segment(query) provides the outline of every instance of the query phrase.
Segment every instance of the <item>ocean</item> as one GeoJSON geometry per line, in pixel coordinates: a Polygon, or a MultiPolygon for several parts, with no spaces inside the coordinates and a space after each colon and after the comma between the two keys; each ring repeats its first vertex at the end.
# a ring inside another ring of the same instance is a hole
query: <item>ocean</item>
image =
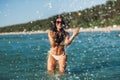
{"type": "MultiPolygon", "coordinates": [[[[69,46],[65,48],[67,55],[67,63],[66,72],[63,74],[56,73],[51,75],[47,74],[46,65],[48,52],[50,48],[50,44],[48,38],[47,33],[41,34],[30,34],[10,35],[0,35],[0,80],[120,80],[120,36],[117,35],[120,34],[120,31],[112,31],[110,32],[80,32],[78,36],[75,39],[69,46]]],[[[70,35],[72,34],[71,32],[70,35]]],[[[58,70],[58,65],[57,68],[58,70]]]]}

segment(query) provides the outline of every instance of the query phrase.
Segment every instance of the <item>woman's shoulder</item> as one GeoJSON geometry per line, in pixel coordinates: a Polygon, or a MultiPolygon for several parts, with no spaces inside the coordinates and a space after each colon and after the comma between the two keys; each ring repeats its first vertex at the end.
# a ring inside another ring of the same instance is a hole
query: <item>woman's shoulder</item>
{"type": "Polygon", "coordinates": [[[49,34],[54,32],[52,31],[54,30],[49,30],[48,34],[49,32],[49,34]]]}
{"type": "Polygon", "coordinates": [[[54,35],[56,33],[52,30],[49,30],[48,35],[54,35]]]}

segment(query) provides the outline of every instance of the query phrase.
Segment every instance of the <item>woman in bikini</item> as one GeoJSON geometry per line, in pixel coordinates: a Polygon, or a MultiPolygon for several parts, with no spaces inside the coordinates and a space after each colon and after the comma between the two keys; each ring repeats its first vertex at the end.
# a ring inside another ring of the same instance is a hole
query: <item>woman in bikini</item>
{"type": "Polygon", "coordinates": [[[77,28],[73,31],[73,35],[70,37],[69,38],[69,33],[64,30],[63,25],[64,24],[63,17],[59,16],[57,16],[53,22],[54,24],[54,28],[48,32],[48,36],[51,46],[51,48],[48,55],[47,66],[48,73],[54,73],[55,71],[57,61],[59,65],[59,71],[60,73],[64,73],[65,72],[66,62],[67,56],[64,49],[64,46],[68,46],[78,34],[79,32],[79,28],[77,28]]]}

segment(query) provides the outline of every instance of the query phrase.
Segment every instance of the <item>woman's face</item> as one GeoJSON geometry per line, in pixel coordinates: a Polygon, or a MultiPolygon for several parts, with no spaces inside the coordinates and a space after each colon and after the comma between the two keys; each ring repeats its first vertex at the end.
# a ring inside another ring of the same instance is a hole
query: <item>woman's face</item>
{"type": "Polygon", "coordinates": [[[62,25],[62,19],[61,18],[57,18],[56,21],[56,27],[57,29],[61,29],[62,25]]]}

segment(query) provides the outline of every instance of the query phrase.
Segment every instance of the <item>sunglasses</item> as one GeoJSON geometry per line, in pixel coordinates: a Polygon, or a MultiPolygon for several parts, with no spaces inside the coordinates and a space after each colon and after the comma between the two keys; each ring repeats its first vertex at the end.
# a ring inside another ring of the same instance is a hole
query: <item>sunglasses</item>
{"type": "Polygon", "coordinates": [[[63,22],[61,21],[56,21],[57,24],[61,24],[63,22]]]}

